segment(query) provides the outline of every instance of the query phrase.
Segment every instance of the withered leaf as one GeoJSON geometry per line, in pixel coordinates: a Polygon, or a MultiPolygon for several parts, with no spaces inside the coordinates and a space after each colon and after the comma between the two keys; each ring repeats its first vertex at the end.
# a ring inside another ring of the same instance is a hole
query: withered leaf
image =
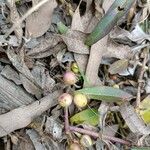
{"type": "Polygon", "coordinates": [[[12,49],[8,49],[7,51],[7,55],[10,60],[15,68],[27,78],[32,82],[39,88],[40,88],[40,87],[36,81],[35,80],[35,79],[26,65],[24,61],[24,53],[23,49],[21,49],[19,54],[15,54],[14,50],[12,49]]]}
{"type": "Polygon", "coordinates": [[[42,90],[36,86],[36,85],[23,75],[21,74],[20,73],[20,78],[24,88],[25,88],[27,92],[36,96],[38,100],[40,97],[41,99],[42,91],[42,90]]]}
{"type": "Polygon", "coordinates": [[[109,70],[108,70],[110,74],[115,74],[123,72],[126,68],[127,70],[128,64],[128,60],[126,59],[122,59],[120,60],[119,60],[110,65],[109,70]]]}
{"type": "Polygon", "coordinates": [[[23,105],[27,105],[33,102],[34,101],[36,100],[32,97],[19,86],[18,86],[1,75],[0,76],[0,84],[1,82],[0,87],[0,107],[1,107],[7,110],[11,110],[23,105]]]}
{"type": "Polygon", "coordinates": [[[129,58],[132,58],[134,54],[132,52],[131,46],[130,48],[128,45],[118,44],[112,41],[113,40],[108,40],[108,44],[107,51],[104,51],[104,52],[103,56],[106,57],[110,57],[108,58],[112,57],[120,59],[122,59],[127,58],[125,59],[129,58]]]}
{"type": "Polygon", "coordinates": [[[76,31],[71,30],[67,30],[69,31],[65,34],[61,36],[63,40],[67,46],[68,47],[68,51],[75,52],[73,53],[85,54],[89,54],[89,51],[88,46],[85,45],[84,42],[86,35],[84,33],[76,31]]]}
{"type": "Polygon", "coordinates": [[[97,86],[95,85],[100,85],[103,83],[99,80],[101,79],[98,77],[99,64],[100,66],[102,55],[103,57],[103,53],[107,50],[107,42],[108,36],[104,37],[104,38],[100,40],[91,47],[90,54],[86,70],[86,77],[88,81],[91,84],[89,85],[97,86]]]}
{"type": "MultiPolygon", "coordinates": [[[[57,44],[61,41],[63,40],[59,37],[54,35],[49,34],[51,35],[48,35],[47,37],[39,39],[38,42],[39,40],[39,44],[33,48],[29,50],[28,49],[27,55],[33,58],[42,58],[47,57],[58,51],[58,47],[61,47],[57,44]]],[[[63,46],[62,44],[61,46],[63,46]]],[[[59,49],[60,51],[60,48],[59,49]]]]}
{"type": "MultiPolygon", "coordinates": [[[[79,6],[78,6],[73,16],[71,27],[72,30],[80,31],[84,33],[90,33],[94,28],[97,24],[99,20],[94,16],[91,9],[89,8],[87,8],[85,14],[82,16],[80,15],[79,6]]],[[[91,5],[91,0],[90,3],[91,5]]],[[[88,5],[87,7],[89,7],[88,5]]]]}
{"type": "Polygon", "coordinates": [[[150,134],[150,127],[145,125],[145,123],[144,122],[136,112],[132,105],[128,105],[127,103],[123,103],[125,104],[121,105],[120,110],[120,112],[123,118],[130,129],[133,133],[136,133],[142,135],[146,135],[150,134]]]}
{"type": "Polygon", "coordinates": [[[4,66],[6,67],[2,70],[1,75],[10,80],[11,80],[18,85],[22,84],[21,83],[20,78],[18,73],[8,65],[6,66],[4,66]]]}
{"type": "MultiPolygon", "coordinates": [[[[32,13],[28,18],[27,16],[26,23],[26,31],[29,37],[38,37],[43,35],[49,28],[51,24],[52,15],[54,10],[55,7],[56,9],[57,4],[56,0],[49,0],[49,1],[39,8],[36,12],[32,13]]],[[[35,5],[40,1],[35,0],[33,1],[33,5],[35,5]]]]}

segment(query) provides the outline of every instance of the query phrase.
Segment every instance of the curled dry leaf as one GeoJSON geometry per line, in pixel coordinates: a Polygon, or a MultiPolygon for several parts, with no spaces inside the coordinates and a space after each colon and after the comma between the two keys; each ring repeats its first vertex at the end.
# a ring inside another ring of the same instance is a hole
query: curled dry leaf
{"type": "MultiPolygon", "coordinates": [[[[26,18],[26,28],[27,36],[34,38],[32,37],[38,37],[43,35],[49,28],[51,24],[51,21],[54,9],[55,8],[57,7],[57,3],[56,0],[50,0],[47,2],[42,6],[35,12],[30,15],[30,16],[26,18]]],[[[37,5],[40,1],[41,0],[33,0],[33,6],[37,5]]]]}

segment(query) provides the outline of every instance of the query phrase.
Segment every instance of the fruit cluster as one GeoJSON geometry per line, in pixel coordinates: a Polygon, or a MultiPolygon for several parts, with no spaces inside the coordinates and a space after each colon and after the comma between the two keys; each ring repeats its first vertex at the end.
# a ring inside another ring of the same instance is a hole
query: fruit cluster
{"type": "MultiPolygon", "coordinates": [[[[87,104],[87,98],[84,94],[78,93],[75,94],[74,97],[71,95],[67,93],[63,93],[58,99],[58,101],[60,105],[60,106],[65,107],[69,107],[67,106],[71,105],[72,101],[73,101],[75,105],[79,108],[85,107],[87,104]]],[[[74,72],[70,71],[68,72],[66,72],[63,77],[64,83],[68,85],[73,85],[77,82],[77,78],[74,72]]]]}

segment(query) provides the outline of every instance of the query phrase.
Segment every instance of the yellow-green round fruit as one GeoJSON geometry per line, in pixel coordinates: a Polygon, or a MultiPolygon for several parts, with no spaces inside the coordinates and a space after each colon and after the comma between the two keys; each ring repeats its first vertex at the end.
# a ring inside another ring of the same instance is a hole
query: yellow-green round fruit
{"type": "Polygon", "coordinates": [[[88,135],[83,135],[80,140],[81,145],[84,147],[88,147],[92,146],[93,143],[91,137],[88,135]]]}
{"type": "Polygon", "coordinates": [[[87,104],[87,99],[85,95],[83,94],[78,93],[74,95],[74,103],[77,107],[81,108],[86,106],[87,104]]]}
{"type": "Polygon", "coordinates": [[[75,74],[71,71],[67,72],[66,72],[63,77],[64,83],[69,85],[73,85],[77,82],[77,78],[75,74]]]}
{"type": "Polygon", "coordinates": [[[78,63],[72,63],[71,68],[74,73],[79,73],[79,68],[77,64],[78,63]]]}
{"type": "Polygon", "coordinates": [[[67,93],[63,93],[58,99],[58,102],[60,106],[64,107],[68,107],[70,104],[71,106],[72,100],[73,99],[71,95],[67,93]]]}
{"type": "Polygon", "coordinates": [[[81,146],[82,145],[80,145],[77,143],[72,143],[69,147],[69,149],[67,150],[83,150],[81,146]]]}

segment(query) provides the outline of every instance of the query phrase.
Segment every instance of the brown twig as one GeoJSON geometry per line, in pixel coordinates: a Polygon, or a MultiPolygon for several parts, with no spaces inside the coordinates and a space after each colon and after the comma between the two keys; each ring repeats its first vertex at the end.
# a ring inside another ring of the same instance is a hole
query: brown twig
{"type": "Polygon", "coordinates": [[[18,129],[24,128],[25,127],[30,124],[33,119],[40,115],[45,111],[52,107],[52,106],[56,104],[57,103],[53,100],[56,99],[60,95],[61,91],[56,91],[42,98],[38,101],[36,101],[26,106],[17,108],[7,113],[0,115],[0,137],[2,137],[18,129]],[[10,123],[11,120],[11,125],[10,123]]]}
{"type": "Polygon", "coordinates": [[[73,131],[85,134],[89,135],[95,138],[99,138],[112,141],[115,142],[116,142],[127,145],[131,145],[132,144],[128,141],[124,140],[114,137],[112,137],[104,135],[100,135],[99,133],[84,129],[72,126],[70,126],[70,131],[73,131]]]}
{"type": "Polygon", "coordinates": [[[137,97],[136,100],[136,107],[138,107],[140,103],[141,97],[141,91],[143,82],[142,79],[143,81],[143,76],[145,72],[146,68],[145,70],[146,67],[146,64],[148,60],[148,48],[144,49],[143,53],[144,51],[144,57],[141,70],[138,81],[137,97]]]}

